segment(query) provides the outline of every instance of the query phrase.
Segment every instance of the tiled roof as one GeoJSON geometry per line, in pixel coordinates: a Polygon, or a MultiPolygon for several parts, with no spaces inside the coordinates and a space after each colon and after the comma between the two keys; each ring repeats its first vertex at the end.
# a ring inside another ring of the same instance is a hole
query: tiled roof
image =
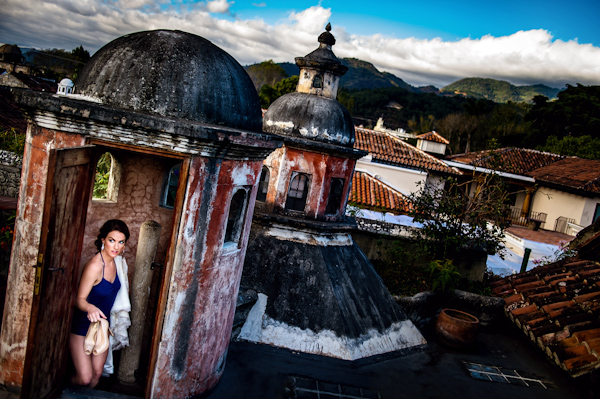
{"type": "Polygon", "coordinates": [[[396,214],[400,214],[408,212],[409,208],[409,204],[399,191],[397,191],[366,173],[355,170],[352,179],[352,191],[350,195],[349,202],[365,208],[380,210],[384,210],[396,214]]]}
{"type": "Polygon", "coordinates": [[[417,139],[420,139],[439,143],[448,145],[451,142],[436,132],[432,131],[430,132],[419,135],[416,136],[417,139]]]}
{"type": "Polygon", "coordinates": [[[455,175],[462,174],[458,170],[448,166],[443,162],[419,149],[388,133],[363,128],[355,127],[355,139],[354,148],[367,151],[371,154],[373,161],[386,164],[420,170],[431,171],[455,175]]]}
{"type": "Polygon", "coordinates": [[[574,157],[568,157],[546,166],[539,168],[527,173],[528,176],[534,177],[537,181],[555,184],[589,192],[600,193],[600,160],[591,160],[574,157]]]}
{"type": "Polygon", "coordinates": [[[29,89],[37,91],[44,91],[49,92],[56,93],[58,88],[58,84],[50,79],[46,79],[29,75],[20,72],[18,73],[13,73],[13,75],[26,85],[29,89]]]}
{"type": "Polygon", "coordinates": [[[0,127],[7,129],[14,128],[22,134],[26,134],[27,122],[17,105],[13,102],[10,90],[4,87],[0,87],[0,127]]]}
{"type": "Polygon", "coordinates": [[[600,368],[600,263],[592,261],[573,258],[546,265],[537,267],[527,272],[508,277],[492,284],[493,292],[505,299],[505,311],[511,320],[556,363],[574,377],[600,368]]]}
{"type": "Polygon", "coordinates": [[[508,147],[492,151],[490,150],[453,155],[445,158],[452,161],[464,163],[469,165],[476,166],[498,170],[504,172],[518,174],[522,175],[539,168],[553,163],[565,158],[565,156],[528,149],[523,149],[508,147]]]}

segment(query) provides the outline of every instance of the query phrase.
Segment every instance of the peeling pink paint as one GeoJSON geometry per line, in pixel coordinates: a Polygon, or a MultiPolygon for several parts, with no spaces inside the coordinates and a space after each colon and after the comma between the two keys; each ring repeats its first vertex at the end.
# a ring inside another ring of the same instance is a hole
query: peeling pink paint
{"type": "Polygon", "coordinates": [[[7,283],[7,292],[0,341],[0,383],[10,387],[18,388],[22,386],[34,291],[35,269],[40,241],[40,235],[44,206],[46,184],[48,173],[48,163],[51,149],[80,146],[85,144],[85,138],[79,135],[53,131],[31,125],[28,126],[23,164],[14,239],[7,283]]]}
{"type": "Polygon", "coordinates": [[[186,200],[178,238],[178,248],[187,248],[178,251],[171,279],[166,314],[151,395],[158,397],[186,397],[201,393],[214,386],[222,374],[230,336],[238,290],[251,222],[258,179],[263,164],[258,161],[225,161],[211,167],[206,160],[195,158],[191,166],[186,200]],[[223,241],[231,197],[237,187],[247,187],[251,190],[238,247],[223,247],[223,241]],[[209,207],[204,201],[210,201],[209,207]]]}
{"type": "Polygon", "coordinates": [[[312,179],[305,209],[305,216],[310,219],[325,220],[337,220],[343,217],[343,212],[336,216],[324,214],[326,207],[332,177],[344,179],[343,203],[341,207],[344,210],[351,185],[352,175],[356,160],[320,153],[305,151],[286,146],[273,152],[265,161],[271,173],[271,183],[276,185],[277,190],[269,190],[265,203],[264,210],[268,212],[285,213],[285,206],[289,184],[293,172],[300,172],[310,174],[312,179]]]}

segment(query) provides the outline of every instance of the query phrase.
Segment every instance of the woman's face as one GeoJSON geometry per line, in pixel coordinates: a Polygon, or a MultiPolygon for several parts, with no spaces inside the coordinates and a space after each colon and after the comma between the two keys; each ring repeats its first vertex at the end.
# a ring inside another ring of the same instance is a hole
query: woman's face
{"type": "Polygon", "coordinates": [[[114,230],[108,233],[106,237],[102,241],[104,245],[104,251],[113,258],[121,254],[125,244],[126,240],[125,236],[122,232],[114,230]]]}

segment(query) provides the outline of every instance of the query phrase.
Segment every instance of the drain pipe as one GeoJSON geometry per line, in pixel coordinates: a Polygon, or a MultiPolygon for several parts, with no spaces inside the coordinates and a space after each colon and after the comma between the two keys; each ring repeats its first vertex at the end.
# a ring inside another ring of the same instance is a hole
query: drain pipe
{"type": "Polygon", "coordinates": [[[129,337],[130,345],[124,348],[119,366],[118,377],[121,382],[130,383],[136,383],[135,373],[139,366],[140,357],[142,346],[142,341],[153,271],[151,267],[157,252],[161,229],[161,225],[154,221],[150,220],[145,222],[141,226],[136,255],[135,272],[130,294],[131,298],[131,325],[129,329],[129,337]]]}
{"type": "Polygon", "coordinates": [[[526,271],[528,262],[532,250],[529,248],[525,248],[524,253],[523,259],[520,271],[520,273],[522,273],[526,271]]]}

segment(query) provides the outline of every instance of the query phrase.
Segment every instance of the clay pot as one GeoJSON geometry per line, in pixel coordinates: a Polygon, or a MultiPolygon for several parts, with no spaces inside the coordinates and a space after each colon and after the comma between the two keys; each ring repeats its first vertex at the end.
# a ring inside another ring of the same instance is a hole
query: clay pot
{"type": "Polygon", "coordinates": [[[443,309],[438,316],[436,320],[435,327],[437,335],[442,343],[457,348],[467,348],[475,343],[478,334],[479,324],[478,318],[468,313],[453,309],[443,309]]]}

